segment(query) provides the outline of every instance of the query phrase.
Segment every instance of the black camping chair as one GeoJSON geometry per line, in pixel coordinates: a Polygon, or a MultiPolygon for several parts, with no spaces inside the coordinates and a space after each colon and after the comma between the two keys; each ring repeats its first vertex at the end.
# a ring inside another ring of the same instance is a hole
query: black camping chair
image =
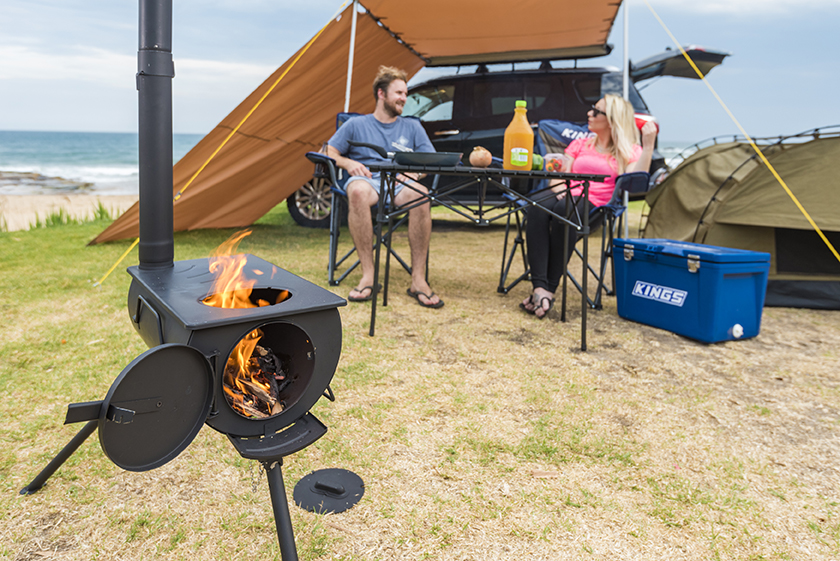
{"type": "MultiPolygon", "coordinates": [[[[358,258],[351,264],[348,260],[357,252],[354,244],[339,257],[339,242],[341,226],[348,209],[347,193],[345,188],[350,176],[343,170],[336,165],[335,160],[320,152],[307,152],[306,157],[315,164],[314,176],[329,179],[332,198],[330,220],[330,236],[328,260],[328,283],[332,286],[337,286],[360,265],[358,258]],[[339,269],[347,263],[346,268],[339,273],[339,269]]],[[[391,226],[374,244],[374,249],[396,230],[406,222],[408,218],[407,214],[395,222],[391,226]]],[[[343,112],[336,115],[336,129],[353,117],[360,115],[359,113],[343,112]]],[[[411,267],[397,252],[392,249],[390,244],[386,244],[390,253],[410,275],[411,267]]]]}
{"type": "MultiPolygon", "coordinates": [[[[637,194],[646,192],[649,188],[650,175],[646,172],[632,172],[618,176],[612,197],[607,204],[592,208],[589,213],[589,227],[591,232],[601,229],[601,247],[598,271],[588,263],[586,265],[597,282],[596,295],[592,298],[586,295],[588,305],[595,309],[602,309],[602,294],[614,295],[615,278],[613,260],[613,240],[616,232],[620,229],[626,208],[623,203],[623,192],[637,194]],[[608,287],[605,279],[608,263],[610,267],[611,282],[608,287]]],[[[497,291],[506,294],[521,281],[530,280],[530,271],[524,235],[527,213],[520,218],[516,212],[514,219],[508,218],[500,279],[497,291]],[[507,280],[517,251],[523,262],[523,273],[507,285],[507,280]],[[513,232],[512,246],[508,253],[508,247],[511,243],[510,233],[513,232]]],[[[561,317],[565,320],[566,278],[582,293],[582,286],[567,267],[566,274],[563,280],[561,307],[561,317]]],[[[576,246],[574,252],[582,261],[583,255],[576,246]]]]}
{"type": "MultiPolygon", "coordinates": [[[[586,263],[589,270],[597,281],[597,287],[594,299],[586,295],[589,306],[594,309],[602,309],[602,294],[614,295],[615,275],[613,256],[613,241],[615,237],[615,233],[621,229],[626,209],[623,202],[623,192],[634,195],[647,192],[649,188],[650,174],[646,172],[628,172],[617,177],[614,191],[610,200],[607,204],[592,208],[590,212],[590,232],[601,227],[601,247],[599,263],[599,270],[595,271],[590,264],[586,263]],[[606,275],[608,263],[610,268],[610,284],[606,284],[606,275]]],[[[573,284],[578,291],[582,292],[581,285],[567,267],[563,285],[563,301],[561,305],[561,314],[565,320],[566,277],[573,284]]],[[[582,261],[583,257],[576,245],[573,253],[582,261]]]]}

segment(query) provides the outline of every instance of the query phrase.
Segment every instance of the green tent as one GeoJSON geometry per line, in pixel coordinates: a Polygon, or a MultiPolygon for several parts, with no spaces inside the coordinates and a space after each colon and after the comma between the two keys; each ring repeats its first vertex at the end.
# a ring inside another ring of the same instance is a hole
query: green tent
{"type": "MultiPolygon", "coordinates": [[[[645,198],[651,209],[642,236],[649,238],[662,238],[771,253],[771,266],[765,305],[773,306],[840,309],[840,263],[792,200],[745,140],[737,138],[702,147],[686,158],[645,198]]],[[[836,164],[840,159],[840,126],[814,130],[791,137],[759,142],[760,149],[832,245],[840,252],[840,180],[836,164]]]]}

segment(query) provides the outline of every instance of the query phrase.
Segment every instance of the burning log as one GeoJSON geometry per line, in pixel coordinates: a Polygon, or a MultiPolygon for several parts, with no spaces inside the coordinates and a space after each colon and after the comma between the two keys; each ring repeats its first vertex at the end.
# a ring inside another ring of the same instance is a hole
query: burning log
{"type": "Polygon", "coordinates": [[[281,392],[289,383],[287,372],[288,356],[284,361],[269,349],[254,343],[263,335],[257,329],[241,341],[231,354],[226,365],[224,376],[225,393],[229,403],[238,413],[251,418],[264,418],[278,414],[284,410],[284,404],[280,397],[281,392]],[[253,346],[249,356],[241,347],[253,346]]]}
{"type": "Polygon", "coordinates": [[[273,405],[276,400],[276,393],[274,397],[260,385],[246,380],[241,380],[240,383],[248,389],[250,393],[250,395],[269,405],[273,405]]]}

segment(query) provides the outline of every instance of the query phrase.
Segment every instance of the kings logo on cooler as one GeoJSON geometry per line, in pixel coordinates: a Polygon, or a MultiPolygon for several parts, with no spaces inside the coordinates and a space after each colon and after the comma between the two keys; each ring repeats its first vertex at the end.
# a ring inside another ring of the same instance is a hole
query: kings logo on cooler
{"type": "Polygon", "coordinates": [[[658,285],[637,280],[632,291],[632,295],[661,302],[672,305],[682,307],[687,296],[687,292],[685,291],[658,285]]]}

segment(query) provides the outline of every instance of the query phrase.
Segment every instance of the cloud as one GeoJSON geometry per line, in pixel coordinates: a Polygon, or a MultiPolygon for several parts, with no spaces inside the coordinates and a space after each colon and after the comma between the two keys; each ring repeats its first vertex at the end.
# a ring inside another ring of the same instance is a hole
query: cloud
{"type": "MultiPolygon", "coordinates": [[[[823,10],[833,8],[840,8],[840,0],[713,0],[697,1],[675,0],[648,0],[654,9],[666,8],[675,11],[710,14],[740,15],[754,17],[779,16],[794,13],[823,10]]],[[[644,0],[628,0],[632,7],[645,6],[644,0]]]]}
{"type": "Polygon", "coordinates": [[[61,80],[78,80],[112,86],[129,85],[133,87],[133,74],[136,70],[136,57],[91,47],[77,47],[62,53],[49,53],[26,46],[0,46],[0,80],[42,80],[54,82],[61,80]]]}
{"type": "MultiPolygon", "coordinates": [[[[63,53],[49,53],[26,46],[0,46],[0,80],[42,80],[56,83],[69,80],[87,82],[102,86],[135,88],[136,55],[128,55],[93,47],[78,47],[63,53]]],[[[191,89],[212,87],[216,88],[225,83],[239,83],[258,84],[275,70],[276,66],[246,63],[238,63],[175,57],[175,63],[177,83],[191,89]]]]}

